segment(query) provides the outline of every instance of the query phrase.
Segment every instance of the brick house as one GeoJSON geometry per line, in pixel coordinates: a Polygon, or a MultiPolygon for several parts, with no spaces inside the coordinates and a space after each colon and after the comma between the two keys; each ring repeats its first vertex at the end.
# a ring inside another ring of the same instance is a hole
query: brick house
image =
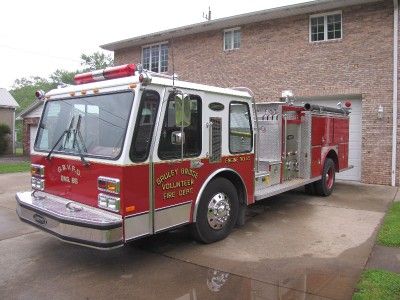
{"type": "Polygon", "coordinates": [[[22,120],[23,140],[23,155],[30,155],[31,150],[33,147],[40,118],[43,108],[43,101],[35,100],[31,105],[24,110],[18,115],[17,120],[22,120]]]}
{"type": "Polygon", "coordinates": [[[173,66],[180,79],[224,87],[245,86],[253,90],[257,101],[275,101],[283,90],[291,89],[299,100],[333,106],[345,99],[352,99],[353,111],[351,118],[350,148],[349,159],[355,168],[340,175],[344,179],[387,185],[399,183],[399,155],[397,123],[397,98],[398,0],[335,0],[318,0],[310,2],[249,13],[200,23],[110,43],[100,47],[114,52],[115,64],[135,63],[141,62],[146,69],[172,74],[173,66]]]}
{"type": "Polygon", "coordinates": [[[10,154],[15,152],[15,112],[19,105],[12,96],[6,89],[0,87],[0,124],[4,124],[8,125],[11,131],[11,142],[6,153],[10,154]]]}

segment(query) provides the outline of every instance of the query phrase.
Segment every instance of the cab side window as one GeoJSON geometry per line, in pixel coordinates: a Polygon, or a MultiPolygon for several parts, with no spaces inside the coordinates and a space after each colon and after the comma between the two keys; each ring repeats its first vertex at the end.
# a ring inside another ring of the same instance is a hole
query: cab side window
{"type": "Polygon", "coordinates": [[[249,107],[247,103],[239,102],[230,102],[229,119],[229,148],[231,153],[242,153],[251,152],[252,148],[252,131],[250,113],[249,107]]]}
{"type": "MultiPolygon", "coordinates": [[[[168,102],[162,127],[158,152],[159,158],[164,160],[181,158],[181,145],[173,144],[171,140],[173,133],[181,130],[180,124],[176,124],[175,111],[176,106],[175,99],[175,95],[171,93],[168,102]]],[[[183,129],[184,134],[183,155],[186,158],[199,156],[201,152],[201,144],[202,140],[201,129],[201,98],[196,95],[189,95],[190,109],[190,124],[183,129]]]]}
{"type": "Polygon", "coordinates": [[[143,92],[135,126],[130,153],[130,157],[133,162],[142,162],[146,160],[148,156],[155,124],[160,98],[159,94],[155,91],[147,90],[143,92]]]}

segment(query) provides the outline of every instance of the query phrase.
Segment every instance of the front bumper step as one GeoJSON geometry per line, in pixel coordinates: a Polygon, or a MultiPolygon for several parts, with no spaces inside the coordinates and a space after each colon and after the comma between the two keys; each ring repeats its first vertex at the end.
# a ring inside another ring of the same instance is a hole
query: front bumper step
{"type": "Polygon", "coordinates": [[[64,241],[94,248],[103,249],[110,249],[122,246],[124,242],[123,235],[122,216],[96,208],[81,204],[67,199],[41,192],[22,192],[16,194],[17,208],[17,214],[21,220],[53,235],[64,241]]]}

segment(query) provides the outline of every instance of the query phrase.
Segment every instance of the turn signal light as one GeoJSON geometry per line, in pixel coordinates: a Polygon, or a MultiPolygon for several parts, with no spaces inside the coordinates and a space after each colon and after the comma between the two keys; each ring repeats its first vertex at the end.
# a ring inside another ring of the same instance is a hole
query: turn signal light
{"type": "Polygon", "coordinates": [[[120,192],[120,180],[115,178],[112,178],[101,176],[99,177],[98,178],[98,190],[115,194],[119,194],[120,192]]]}
{"type": "Polygon", "coordinates": [[[44,166],[42,165],[32,164],[31,167],[31,174],[32,176],[41,177],[43,178],[44,176],[44,166]]]}

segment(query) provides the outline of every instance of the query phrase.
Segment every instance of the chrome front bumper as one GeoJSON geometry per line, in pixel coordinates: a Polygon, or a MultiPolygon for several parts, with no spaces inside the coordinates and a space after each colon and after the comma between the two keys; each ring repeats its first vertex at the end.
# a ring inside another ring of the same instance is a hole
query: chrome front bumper
{"type": "Polygon", "coordinates": [[[63,198],[52,195],[42,192],[22,192],[16,194],[17,207],[16,210],[18,215],[21,220],[53,235],[64,241],[85,246],[101,249],[109,249],[118,247],[123,245],[123,234],[122,217],[116,214],[88,206],[63,198]]]}

